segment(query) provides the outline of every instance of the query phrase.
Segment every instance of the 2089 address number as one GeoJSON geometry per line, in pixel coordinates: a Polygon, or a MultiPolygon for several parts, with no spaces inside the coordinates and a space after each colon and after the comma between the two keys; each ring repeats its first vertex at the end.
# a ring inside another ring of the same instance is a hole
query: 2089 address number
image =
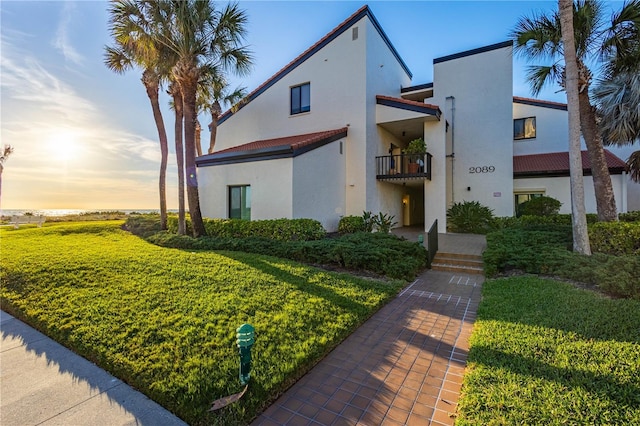
{"type": "Polygon", "coordinates": [[[470,174],[479,173],[491,173],[495,172],[495,167],[493,166],[479,166],[477,167],[469,167],[469,172],[470,174]]]}

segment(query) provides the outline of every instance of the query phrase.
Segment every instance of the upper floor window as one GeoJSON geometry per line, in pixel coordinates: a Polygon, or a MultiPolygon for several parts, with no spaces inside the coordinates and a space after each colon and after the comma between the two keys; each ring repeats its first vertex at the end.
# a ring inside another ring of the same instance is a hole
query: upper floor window
{"type": "Polygon", "coordinates": [[[306,83],[298,86],[291,87],[291,115],[297,114],[310,111],[310,83],[306,83]]]}
{"type": "Polygon", "coordinates": [[[514,119],[514,140],[528,139],[536,137],[536,117],[527,117],[529,118],[514,119]]]}

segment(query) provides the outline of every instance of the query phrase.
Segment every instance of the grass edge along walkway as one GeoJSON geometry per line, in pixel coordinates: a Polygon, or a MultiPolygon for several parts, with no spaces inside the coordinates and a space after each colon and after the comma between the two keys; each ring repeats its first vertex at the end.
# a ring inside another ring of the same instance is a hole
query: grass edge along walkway
{"type": "Polygon", "coordinates": [[[485,281],[474,332],[471,337],[467,371],[464,379],[456,425],[492,424],[640,424],[640,302],[632,300],[612,300],[590,291],[578,289],[569,284],[533,276],[523,276],[485,281]]]}
{"type": "Polygon", "coordinates": [[[2,307],[134,386],[192,424],[244,424],[398,292],[403,283],[371,281],[333,273],[272,257],[234,252],[201,252],[160,248],[121,230],[119,222],[60,224],[39,229],[1,230],[3,253],[0,262],[0,291],[2,307]],[[246,321],[257,327],[251,388],[241,402],[212,415],[205,412],[212,400],[238,391],[238,358],[235,346],[235,328],[246,321]]]}

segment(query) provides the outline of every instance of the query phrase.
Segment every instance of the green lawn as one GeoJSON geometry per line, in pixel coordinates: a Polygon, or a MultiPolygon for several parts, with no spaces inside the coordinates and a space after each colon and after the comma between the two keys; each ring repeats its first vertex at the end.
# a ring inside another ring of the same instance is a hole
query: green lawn
{"type": "Polygon", "coordinates": [[[387,283],[358,279],[348,275],[331,273],[272,257],[234,252],[198,252],[158,247],[121,230],[121,221],[53,225],[41,228],[1,229],[0,292],[2,307],[130,383],[190,423],[201,424],[231,424],[246,423],[271,400],[396,293],[403,284],[398,281],[387,283]],[[246,321],[256,328],[251,388],[240,402],[209,416],[206,411],[213,400],[240,390],[234,329],[246,321]]]}
{"type": "Polygon", "coordinates": [[[457,425],[570,424],[608,424],[623,425],[640,424],[640,301],[607,299],[595,293],[578,289],[568,284],[529,276],[485,281],[468,360],[470,369],[464,380],[457,425]]]}

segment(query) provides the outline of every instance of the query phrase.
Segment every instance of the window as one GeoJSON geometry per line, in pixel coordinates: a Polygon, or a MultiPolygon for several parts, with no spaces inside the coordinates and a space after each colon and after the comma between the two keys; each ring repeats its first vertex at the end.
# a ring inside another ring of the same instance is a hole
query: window
{"type": "Polygon", "coordinates": [[[527,117],[529,118],[514,119],[514,140],[528,139],[536,137],[536,117],[527,117]]]}
{"type": "Polygon", "coordinates": [[[291,115],[297,114],[310,111],[310,82],[302,85],[291,87],[291,115]]]}
{"type": "Polygon", "coordinates": [[[229,219],[238,219],[251,220],[251,187],[247,185],[245,186],[229,186],[229,219]]]}
{"type": "Polygon", "coordinates": [[[531,200],[531,199],[544,196],[544,192],[540,192],[518,193],[514,194],[515,196],[515,206],[516,216],[518,217],[521,215],[520,210],[520,206],[524,203],[531,200]]]}

